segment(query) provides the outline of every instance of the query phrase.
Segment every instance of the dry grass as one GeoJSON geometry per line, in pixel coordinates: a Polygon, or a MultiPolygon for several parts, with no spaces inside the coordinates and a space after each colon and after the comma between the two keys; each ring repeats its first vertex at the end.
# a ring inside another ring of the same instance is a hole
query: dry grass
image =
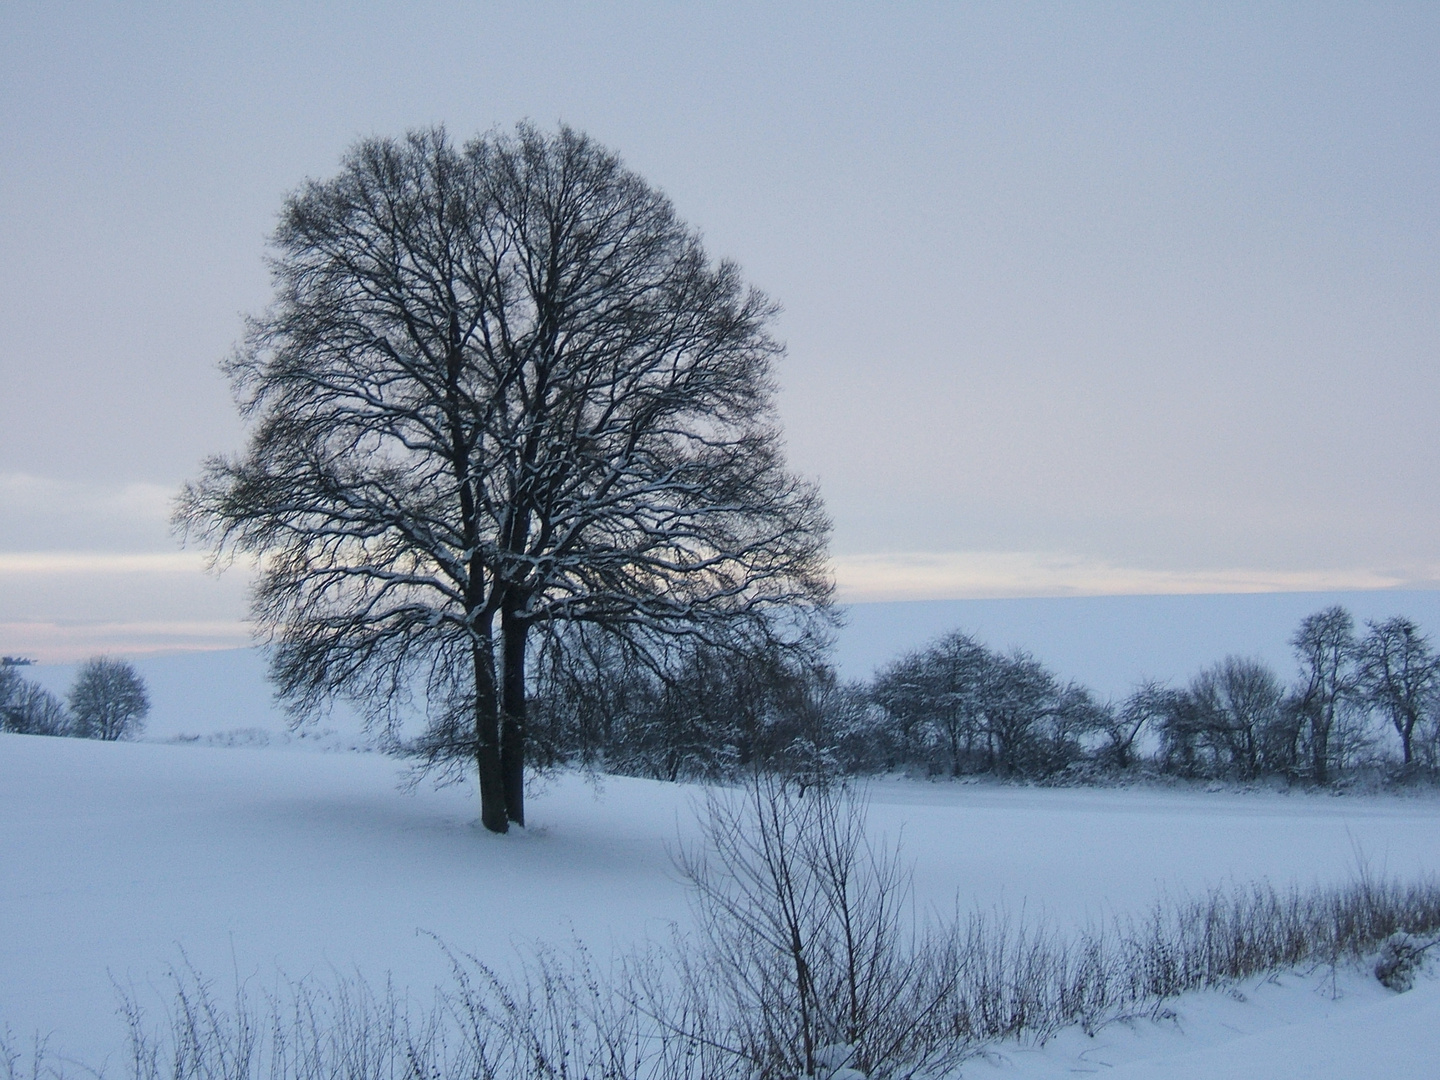
{"type": "MultiPolygon", "coordinates": [[[[1422,936],[1440,932],[1440,883],[1378,881],[1363,870],[1346,886],[1278,889],[1264,883],[1160,901],[1147,915],[1071,932],[997,911],[929,921],[918,916],[897,849],[871,845],[864,827],[865,801],[840,788],[797,790],[763,777],[741,791],[711,797],[703,843],[677,859],[693,888],[697,929],[693,934],[600,964],[584,950],[537,950],[514,977],[503,978],[471,956],[450,952],[452,979],[423,1002],[355,977],[279,984],[267,993],[241,981],[223,993],[188,966],[172,972],[168,1015],[158,1025],[131,994],[122,1002],[130,1033],[128,1080],[740,1080],[834,1074],[844,1067],[887,1079],[942,1075],[989,1042],[1014,1037],[1040,1039],[1076,1023],[1090,1030],[1116,1018],[1152,1012],[1177,995],[1303,964],[1338,964],[1373,953],[1396,932],[1422,936]]],[[[12,1039],[0,1039],[0,1080],[34,1080],[89,1073],[38,1044],[21,1053],[12,1039]]]]}

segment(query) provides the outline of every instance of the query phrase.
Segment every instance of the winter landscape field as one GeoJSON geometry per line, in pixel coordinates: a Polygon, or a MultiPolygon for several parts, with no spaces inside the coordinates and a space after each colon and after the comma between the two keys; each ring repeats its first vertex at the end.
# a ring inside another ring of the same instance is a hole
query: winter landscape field
{"type": "Polygon", "coordinates": [[[1440,1077],[1440,200],[1440,4],[690,3],[98,3],[0,4],[0,1001],[0,1080],[1253,1080],[1440,1077]]]}
{"type": "MultiPolygon", "coordinates": [[[[467,952],[502,973],[520,965],[539,943],[607,958],[686,931],[695,914],[673,856],[696,838],[702,788],[565,772],[538,782],[529,828],[495,837],[479,827],[472,786],[434,787],[425,781],[407,790],[404,763],[355,748],[354,732],[340,719],[328,735],[286,739],[266,704],[238,688],[233,657],[224,691],[212,715],[165,716],[147,741],[131,743],[0,735],[0,1029],[23,1052],[37,1035],[75,1071],[125,1072],[125,1029],[118,1008],[125,994],[162,1025],[169,1007],[170,971],[189,971],[212,983],[222,1004],[239,980],[253,993],[313,979],[320,986],[361,978],[423,1000],[451,977],[445,949],[467,952]]],[[[1440,800],[1427,795],[1333,795],[1248,789],[1059,789],[897,778],[869,784],[869,834],[880,845],[897,842],[914,879],[915,906],[940,917],[980,910],[1061,931],[1143,915],[1155,902],[1268,881],[1277,887],[1345,884],[1361,878],[1423,880],[1440,864],[1440,800]]],[[[1101,1071],[1121,1076],[1420,1076],[1440,1045],[1440,983],[1423,977],[1404,995],[1382,988],[1363,962],[1316,963],[1241,982],[1228,990],[1185,994],[1162,1008],[1115,1020],[1092,1034],[1071,1028],[1046,1039],[996,1042],[960,1066],[960,1076],[1042,1077],[1101,1071]]],[[[213,660],[212,686],[225,687],[226,663],[213,660]]]]}

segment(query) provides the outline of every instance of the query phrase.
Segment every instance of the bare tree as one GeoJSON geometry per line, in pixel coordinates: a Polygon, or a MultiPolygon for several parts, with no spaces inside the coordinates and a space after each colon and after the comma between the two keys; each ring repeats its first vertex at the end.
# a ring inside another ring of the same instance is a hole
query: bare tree
{"type": "Polygon", "coordinates": [[[1139,683],[1120,706],[1109,711],[1102,724],[1101,729],[1106,741],[1101,750],[1102,756],[1116,768],[1127,769],[1135,762],[1136,744],[1144,728],[1156,726],[1166,716],[1168,699],[1174,692],[1157,680],[1145,679],[1139,683]]]}
{"type": "Polygon", "coordinates": [[[1054,676],[1041,662],[1023,650],[1015,649],[1008,655],[993,655],[988,669],[983,694],[984,727],[990,745],[992,767],[1005,775],[1030,771],[1033,766],[1040,725],[1055,716],[1063,691],[1054,676]]]}
{"type": "Polygon", "coordinates": [[[988,650],[968,635],[958,631],[944,635],[929,646],[900,658],[877,675],[872,692],[876,701],[902,729],[906,750],[913,755],[918,734],[930,736],[943,747],[945,761],[952,775],[957,776],[971,766],[977,740],[982,738],[983,690],[992,658],[988,650]]]}
{"type": "Polygon", "coordinates": [[[1244,779],[1252,779],[1260,774],[1265,765],[1263,756],[1269,734],[1279,722],[1285,690],[1271,669],[1260,660],[1232,656],[1201,672],[1193,681],[1190,692],[1194,704],[1197,726],[1209,749],[1217,771],[1233,771],[1244,779]]]}
{"type": "Polygon", "coordinates": [[[1060,770],[1081,759],[1085,753],[1085,745],[1095,733],[1106,733],[1114,729],[1116,718],[1116,710],[1113,702],[1097,699],[1089,688],[1072,680],[1060,687],[1052,707],[1045,718],[1037,748],[1040,752],[1037,764],[1042,771],[1048,772],[1060,770]]]}
{"type": "Polygon", "coordinates": [[[143,680],[128,662],[101,657],[91,659],[81,666],[68,696],[74,734],[83,737],[112,741],[132,736],[140,731],[150,708],[150,702],[143,680]]]}
{"type": "Polygon", "coordinates": [[[61,701],[53,694],[21,677],[16,669],[23,665],[6,656],[0,664],[0,731],[22,734],[65,735],[70,733],[70,719],[61,701]]]}
{"type": "Polygon", "coordinates": [[[1358,654],[1358,685],[1367,703],[1381,712],[1390,720],[1401,740],[1404,765],[1412,764],[1414,731],[1435,701],[1436,692],[1440,687],[1440,661],[1415,623],[1401,615],[1379,623],[1369,621],[1367,635],[1360,644],[1358,654]]]}
{"type": "Polygon", "coordinates": [[[1298,707],[1308,723],[1313,777],[1317,783],[1326,783],[1331,754],[1330,739],[1340,707],[1355,687],[1353,665],[1356,646],[1353,634],[1353,618],[1343,606],[1335,605],[1305,618],[1291,641],[1301,668],[1301,684],[1297,691],[1298,707]]]}
{"type": "Polygon", "coordinates": [[[10,731],[15,730],[11,719],[20,693],[25,681],[20,676],[13,665],[7,662],[12,658],[6,657],[0,663],[0,723],[3,723],[3,730],[10,731]]]}
{"type": "Polygon", "coordinates": [[[482,823],[495,832],[524,821],[527,655],[532,635],[573,620],[595,624],[646,649],[676,633],[720,646],[812,649],[822,633],[831,589],[824,552],[829,528],[816,489],[787,472],[773,412],[772,362],[782,351],[767,329],[776,308],[727,262],[714,263],[666,198],[585,136],[564,128],[552,135],[524,126],[455,147],[442,130],[357,144],[332,180],[309,183],[287,201],[273,241],[276,296],[228,367],[252,433],[244,456],[209,460],[203,478],[182,493],[176,520],[208,541],[219,556],[259,556],[252,615],[272,646],[272,672],[282,697],[303,718],[340,693],[392,723],[420,680],[435,722],[430,751],[471,753],[479,769],[482,823]]]}
{"type": "Polygon", "coordinates": [[[1007,654],[993,652],[970,637],[956,631],[890,665],[877,676],[870,693],[912,761],[919,757],[929,769],[945,768],[956,776],[969,769],[998,771],[1007,774],[1040,774],[1062,768],[1082,755],[1081,737],[1112,722],[1111,707],[1096,701],[1090,691],[1075,683],[1063,684],[1039,661],[1019,648],[1007,654]]]}

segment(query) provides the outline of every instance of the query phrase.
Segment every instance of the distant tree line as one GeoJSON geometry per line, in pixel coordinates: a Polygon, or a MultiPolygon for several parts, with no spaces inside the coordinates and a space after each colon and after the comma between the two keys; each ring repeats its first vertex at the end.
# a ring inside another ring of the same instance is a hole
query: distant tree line
{"type": "MultiPolygon", "coordinates": [[[[752,771],[778,772],[810,784],[835,776],[900,772],[932,776],[992,775],[1003,778],[1107,778],[1145,770],[1182,777],[1249,781],[1269,776],[1324,785],[1362,768],[1392,768],[1406,775],[1440,775],[1440,656],[1417,624],[1402,615],[1357,627],[1349,611],[1335,605],[1306,617],[1290,639],[1297,666],[1289,682],[1260,659],[1231,655],[1198,672],[1183,686],[1144,681],[1121,700],[1101,700],[1089,688],[1063,679],[1022,648],[1000,652],[961,632],[951,632],[885,666],[869,681],[844,684],[811,654],[757,645],[746,648],[680,635],[658,648],[580,624],[546,635],[535,656],[529,703],[529,754],[540,767],[577,766],[668,780],[721,779],[752,771]]],[[[138,735],[150,707],[146,687],[130,663],[97,657],[81,666],[65,701],[22,677],[23,662],[9,656],[0,661],[0,731],[114,740],[138,735]]],[[[423,740],[411,748],[431,758],[445,758],[447,748],[423,740]]],[[[473,755],[462,739],[449,759],[461,770],[473,755]]]]}
{"type": "Polygon", "coordinates": [[[80,666],[66,701],[21,676],[20,669],[28,662],[6,656],[0,664],[0,731],[21,734],[80,737],[111,741],[132,737],[139,733],[151,706],[143,679],[128,662],[101,657],[91,659],[80,666]]]}
{"type": "Polygon", "coordinates": [[[1291,639],[1297,671],[1289,682],[1262,660],[1232,655],[1198,672],[1185,686],[1144,681],[1122,700],[1102,700],[1086,687],[1063,679],[1025,650],[997,651],[964,633],[952,632],[888,664],[868,682],[841,684],[829,667],[769,652],[725,650],[697,640],[680,642],[662,656],[627,649],[624,642],[580,630],[550,638],[538,664],[532,705],[534,754],[540,764],[576,764],[663,779],[719,778],[758,768],[805,778],[900,771],[931,776],[991,775],[1007,778],[1118,776],[1142,770],[1186,777],[1248,781],[1268,776],[1324,784],[1364,767],[1394,767],[1408,774],[1440,773],[1440,657],[1415,622],[1402,616],[1357,626],[1348,610],[1335,605],[1304,618],[1291,639]]]}

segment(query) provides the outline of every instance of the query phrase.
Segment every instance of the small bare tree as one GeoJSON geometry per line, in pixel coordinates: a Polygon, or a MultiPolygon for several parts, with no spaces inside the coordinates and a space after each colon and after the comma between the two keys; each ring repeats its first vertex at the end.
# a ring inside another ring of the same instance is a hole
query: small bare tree
{"type": "Polygon", "coordinates": [[[957,776],[974,766],[977,740],[983,740],[982,694],[992,658],[988,650],[968,634],[953,632],[887,666],[877,677],[871,694],[904,733],[907,750],[914,756],[918,734],[939,744],[951,775],[957,776]]]}
{"type": "Polygon", "coordinates": [[[130,737],[138,734],[150,709],[150,702],[143,680],[128,662],[101,657],[91,659],[81,666],[69,694],[69,709],[75,735],[109,741],[130,737]]]}
{"type": "Polygon", "coordinates": [[[1398,616],[1382,622],[1368,622],[1368,633],[1358,648],[1358,685],[1365,702],[1388,718],[1401,739],[1403,761],[1408,767],[1414,760],[1413,747],[1415,729],[1433,706],[1440,687],[1440,659],[1431,648],[1429,640],[1410,619],[1398,616]]]}
{"type": "Polygon", "coordinates": [[[993,654],[987,667],[982,700],[985,733],[989,742],[992,767],[1005,776],[1052,768],[1055,762],[1043,753],[1041,740],[1045,723],[1056,719],[1064,690],[1050,671],[1034,657],[1020,648],[1008,654],[993,654]]]}
{"type": "MultiPolygon", "coordinates": [[[[703,941],[701,970],[691,971],[695,1001],[724,999],[732,1050],[750,1061],[760,1075],[827,1075],[849,1067],[867,1075],[907,1075],[937,1067],[952,1046],[940,1011],[949,989],[931,962],[912,908],[910,875],[895,846],[872,844],[865,831],[866,803],[848,787],[836,784],[800,789],[779,777],[763,774],[752,777],[740,792],[712,793],[706,798],[703,845],[682,851],[677,862],[695,894],[697,922],[703,941]]],[[[691,1004],[679,1011],[715,1019],[716,1007],[691,1004]]]]}
{"type": "Polygon", "coordinates": [[[1198,733],[1206,743],[1217,771],[1232,771],[1244,779],[1254,779],[1265,766],[1264,754],[1269,734],[1279,721],[1285,691],[1279,680],[1264,662],[1254,659],[1230,656],[1220,663],[1204,670],[1193,681],[1190,692],[1194,705],[1198,733]]]}
{"type": "Polygon", "coordinates": [[[1147,679],[1140,682],[1118,707],[1110,710],[1101,729],[1106,740],[1101,749],[1102,756],[1109,764],[1121,769],[1130,768],[1136,759],[1136,744],[1145,728],[1159,725],[1166,715],[1169,698],[1174,692],[1157,680],[1147,679]]]}
{"type": "Polygon", "coordinates": [[[20,695],[25,684],[13,665],[8,662],[11,658],[5,657],[0,664],[0,730],[11,731],[20,730],[16,722],[17,707],[20,695]]]}
{"type": "Polygon", "coordinates": [[[1328,780],[1331,755],[1330,738],[1340,710],[1355,687],[1354,661],[1356,645],[1353,633],[1353,618],[1343,606],[1335,605],[1306,617],[1291,640],[1301,671],[1301,682],[1296,695],[1299,711],[1308,723],[1312,776],[1316,783],[1324,783],[1328,780]]]}

